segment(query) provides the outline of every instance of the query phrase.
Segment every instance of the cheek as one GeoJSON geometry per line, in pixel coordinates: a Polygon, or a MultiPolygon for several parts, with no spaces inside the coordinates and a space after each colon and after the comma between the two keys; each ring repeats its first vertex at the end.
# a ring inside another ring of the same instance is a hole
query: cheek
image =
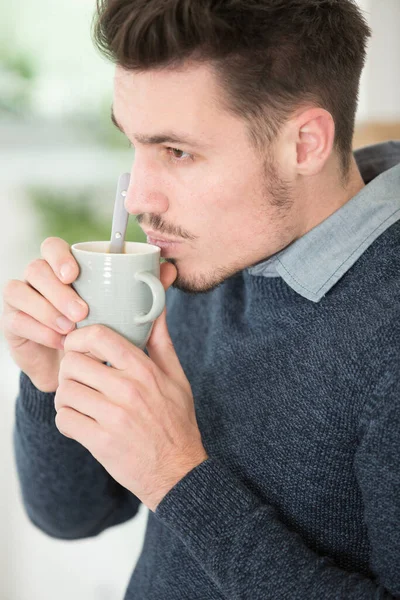
{"type": "Polygon", "coordinates": [[[193,189],[193,193],[181,192],[184,199],[179,211],[183,217],[182,222],[182,228],[191,231],[205,241],[212,241],[214,246],[219,240],[225,239],[225,243],[235,237],[244,239],[252,227],[257,227],[259,223],[260,207],[262,199],[256,189],[259,175],[254,172],[250,164],[246,167],[238,165],[236,171],[230,167],[217,173],[205,170],[187,189],[193,189]],[[191,222],[186,222],[186,214],[191,222]]]}

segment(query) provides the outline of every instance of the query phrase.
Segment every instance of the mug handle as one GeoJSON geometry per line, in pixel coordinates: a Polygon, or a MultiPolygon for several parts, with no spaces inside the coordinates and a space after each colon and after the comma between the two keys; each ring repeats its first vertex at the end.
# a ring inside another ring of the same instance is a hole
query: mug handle
{"type": "Polygon", "coordinates": [[[135,279],[146,283],[151,289],[153,297],[153,303],[149,312],[145,315],[135,317],[135,324],[143,324],[154,321],[162,314],[165,306],[165,297],[166,297],[164,288],[160,280],[156,276],[149,272],[139,272],[135,274],[135,279]]]}

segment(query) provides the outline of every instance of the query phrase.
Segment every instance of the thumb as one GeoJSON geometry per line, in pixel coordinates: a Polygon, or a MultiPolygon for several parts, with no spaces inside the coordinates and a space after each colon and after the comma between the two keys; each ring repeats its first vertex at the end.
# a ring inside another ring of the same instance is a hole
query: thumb
{"type": "Polygon", "coordinates": [[[165,262],[160,265],[160,279],[165,291],[170,287],[175,280],[177,276],[177,270],[175,266],[171,263],[165,262]]]}
{"type": "MultiPolygon", "coordinates": [[[[173,379],[182,383],[187,381],[174,347],[168,330],[166,316],[166,306],[162,313],[154,323],[151,335],[147,343],[147,348],[149,356],[153,361],[165,374],[173,379]]],[[[169,287],[170,287],[177,277],[177,268],[171,263],[162,263],[160,266],[160,279],[166,292],[169,287]]]]}

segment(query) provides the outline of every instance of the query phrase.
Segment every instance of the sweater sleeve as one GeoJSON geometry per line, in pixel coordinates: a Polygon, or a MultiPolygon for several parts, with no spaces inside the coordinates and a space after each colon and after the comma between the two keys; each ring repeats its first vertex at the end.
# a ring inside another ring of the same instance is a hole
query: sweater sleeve
{"type": "Polygon", "coordinates": [[[107,528],[124,522],[136,515],[140,505],[140,500],[114,480],[89,451],[76,441],[61,435],[55,424],[56,411],[54,405],[55,393],[45,393],[38,390],[25,373],[20,371],[20,389],[16,404],[13,436],[14,454],[22,499],[25,510],[32,523],[50,536],[63,539],[76,539],[95,536],[107,528]]]}
{"type": "Polygon", "coordinates": [[[355,456],[354,467],[365,505],[365,519],[370,539],[372,580],[359,573],[346,571],[338,567],[330,557],[317,554],[306,545],[300,535],[288,528],[279,518],[273,506],[260,501],[220,460],[210,457],[192,470],[171,489],[156,508],[155,515],[178,536],[225,596],[231,600],[264,600],[268,598],[299,600],[341,599],[352,600],[388,600],[400,597],[400,371],[398,358],[393,358],[370,398],[364,412],[365,422],[355,456]]]}

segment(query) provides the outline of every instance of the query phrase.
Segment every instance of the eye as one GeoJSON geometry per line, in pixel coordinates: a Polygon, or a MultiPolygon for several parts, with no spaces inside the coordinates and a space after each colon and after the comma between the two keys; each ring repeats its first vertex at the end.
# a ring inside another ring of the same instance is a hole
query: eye
{"type": "Polygon", "coordinates": [[[186,162],[189,160],[193,160],[193,158],[190,154],[183,151],[182,150],[170,147],[166,147],[167,152],[170,152],[169,151],[173,153],[170,159],[172,162],[177,163],[181,163],[186,162]],[[185,155],[186,153],[186,157],[182,157],[178,158],[174,156],[174,153],[182,154],[185,155]]]}
{"type": "MultiPolygon", "coordinates": [[[[192,155],[181,150],[176,148],[170,147],[164,147],[165,151],[166,150],[169,155],[169,160],[174,163],[181,163],[189,161],[193,161],[194,159],[192,155]],[[179,157],[174,156],[174,153],[182,154],[187,156],[179,157]]],[[[134,148],[133,144],[130,141],[128,144],[129,148],[134,148]]]]}

